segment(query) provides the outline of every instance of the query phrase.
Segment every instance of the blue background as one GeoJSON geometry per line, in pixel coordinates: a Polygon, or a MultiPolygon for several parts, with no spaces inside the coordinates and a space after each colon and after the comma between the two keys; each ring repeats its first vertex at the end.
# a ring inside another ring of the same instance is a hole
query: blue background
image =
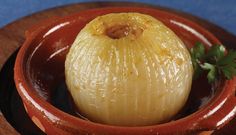
{"type": "MultiPolygon", "coordinates": [[[[197,16],[201,17],[222,27],[228,31],[236,35],[236,0],[122,0],[125,1],[141,2],[154,5],[158,5],[172,8],[177,9],[181,11],[187,12],[197,16]]],[[[46,9],[67,4],[83,2],[91,2],[95,0],[0,0],[0,27],[2,27],[7,24],[24,16],[46,9]]]]}

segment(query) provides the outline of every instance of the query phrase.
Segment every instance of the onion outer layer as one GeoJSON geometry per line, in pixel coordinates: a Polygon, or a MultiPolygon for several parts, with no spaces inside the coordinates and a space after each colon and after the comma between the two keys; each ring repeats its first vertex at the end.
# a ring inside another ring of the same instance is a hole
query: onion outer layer
{"type": "Polygon", "coordinates": [[[97,17],[85,26],[77,36],[67,56],[65,64],[65,69],[66,83],[76,105],[81,114],[90,120],[96,122],[114,125],[131,126],[139,126],[157,124],[168,120],[176,114],[184,105],[188,97],[191,87],[193,70],[190,55],[182,41],[167,27],[161,22],[150,16],[138,13],[113,13],[97,17]],[[127,31],[115,38],[110,37],[106,30],[116,26],[124,26],[128,28],[118,28],[115,32],[119,30],[126,29],[127,31]]]}

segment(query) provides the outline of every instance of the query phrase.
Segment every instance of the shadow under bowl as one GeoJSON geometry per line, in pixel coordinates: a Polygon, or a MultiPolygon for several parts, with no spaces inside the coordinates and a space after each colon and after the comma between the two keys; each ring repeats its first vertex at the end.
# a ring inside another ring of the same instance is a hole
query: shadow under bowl
{"type": "Polygon", "coordinates": [[[34,123],[43,131],[48,134],[110,134],[114,135],[123,134],[134,134],[138,135],[159,134],[171,134],[176,133],[180,134],[197,133],[219,129],[234,117],[236,111],[235,84],[235,78],[231,80],[221,80],[216,87],[212,87],[208,84],[206,79],[202,77],[198,80],[193,82],[192,89],[187,103],[180,113],[173,118],[172,121],[166,123],[148,126],[132,127],[127,127],[107,125],[97,123],[80,118],[76,113],[65,84],[64,71],[64,64],[66,55],[77,35],[86,24],[97,16],[109,13],[122,12],[138,12],[151,15],[161,21],[176,33],[188,48],[193,47],[196,42],[202,42],[207,49],[214,44],[220,44],[220,42],[209,32],[193,22],[171,13],[155,9],[147,8],[125,7],[115,7],[111,8],[90,9],[65,17],[56,17],[37,24],[26,32],[26,39],[17,56],[14,71],[14,78],[17,89],[21,97],[26,111],[34,123]]]}

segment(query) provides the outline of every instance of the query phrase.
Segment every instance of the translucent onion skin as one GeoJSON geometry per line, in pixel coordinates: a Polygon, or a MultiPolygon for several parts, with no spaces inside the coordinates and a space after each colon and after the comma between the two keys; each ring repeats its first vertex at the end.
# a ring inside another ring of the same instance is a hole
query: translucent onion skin
{"type": "Polygon", "coordinates": [[[182,41],[168,28],[162,23],[151,16],[138,13],[113,13],[97,17],[85,26],[78,35],[71,48],[67,56],[65,64],[65,69],[66,83],[76,105],[81,114],[90,120],[96,122],[114,125],[131,126],[139,126],[157,124],[168,120],[176,114],[184,105],[188,97],[191,87],[193,70],[190,55],[182,41]],[[125,25],[134,30],[142,30],[135,34],[135,32],[130,32],[123,37],[114,39],[108,36],[106,32],[107,28],[119,25],[125,25]]]}

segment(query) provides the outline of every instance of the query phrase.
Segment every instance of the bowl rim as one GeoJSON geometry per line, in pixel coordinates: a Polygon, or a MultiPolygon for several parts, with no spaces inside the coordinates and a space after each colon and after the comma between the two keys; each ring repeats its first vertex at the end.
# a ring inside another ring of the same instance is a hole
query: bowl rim
{"type": "MultiPolygon", "coordinates": [[[[65,123],[72,123],[79,126],[85,130],[91,130],[102,133],[105,130],[109,132],[130,133],[147,133],[147,131],[168,133],[167,129],[173,130],[173,125],[180,132],[188,131],[194,129],[202,130],[203,128],[209,130],[214,129],[223,125],[228,119],[219,125],[215,125],[215,123],[206,124],[206,121],[210,119],[212,115],[216,114],[218,110],[222,108],[227,100],[231,100],[232,95],[234,91],[233,90],[235,86],[236,79],[228,80],[225,81],[222,90],[217,97],[209,103],[209,106],[206,106],[191,114],[183,118],[173,121],[161,124],[146,126],[127,127],[123,126],[117,126],[102,124],[84,120],[64,112],[62,110],[58,109],[46,101],[38,97],[31,89],[27,82],[27,77],[25,74],[25,68],[23,64],[25,59],[27,50],[31,44],[31,43],[42,31],[51,26],[58,23],[58,24],[76,16],[82,16],[83,14],[87,14],[91,12],[98,12],[101,10],[107,10],[112,11],[123,12],[120,10],[131,10],[139,12],[144,11],[166,14],[166,15],[171,16],[180,20],[197,29],[200,33],[204,33],[207,37],[216,43],[221,44],[219,40],[212,34],[210,32],[194,22],[191,21],[173,13],[169,12],[159,9],[154,8],[134,7],[107,7],[103,8],[99,8],[83,10],[83,11],[62,17],[50,19],[45,24],[45,21],[30,29],[26,33],[26,39],[19,51],[16,60],[14,68],[14,78],[18,93],[19,93],[25,105],[26,104],[33,104],[36,108],[41,109],[46,112],[45,115],[53,115],[55,119],[59,119],[61,121],[65,123]],[[203,124],[199,123],[203,121],[203,124]],[[218,107],[219,103],[221,106],[218,107]],[[208,127],[201,127],[206,126],[208,127]]],[[[79,128],[70,124],[74,129],[79,128]]]]}

